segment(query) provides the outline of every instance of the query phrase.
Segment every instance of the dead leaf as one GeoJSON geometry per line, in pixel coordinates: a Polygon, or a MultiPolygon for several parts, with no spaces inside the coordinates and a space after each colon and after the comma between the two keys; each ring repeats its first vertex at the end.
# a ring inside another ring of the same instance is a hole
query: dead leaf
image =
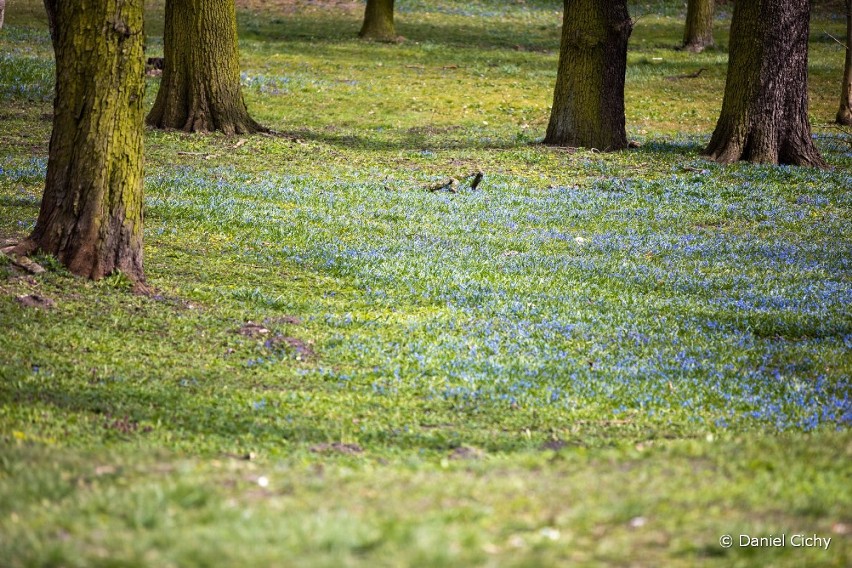
{"type": "Polygon", "coordinates": [[[541,449],[546,450],[558,451],[566,447],[567,443],[562,440],[557,439],[553,439],[547,441],[542,444],[541,449]]]}
{"type": "Polygon", "coordinates": [[[236,332],[245,336],[254,338],[259,336],[268,334],[270,331],[266,328],[259,324],[249,321],[240,327],[236,332]]]}
{"type": "Polygon", "coordinates": [[[481,449],[465,446],[461,446],[454,449],[449,455],[449,459],[454,460],[476,460],[483,457],[483,453],[481,449]]]}
{"type": "Polygon", "coordinates": [[[316,353],[309,344],[298,338],[277,334],[265,341],[265,347],[269,349],[273,349],[283,344],[294,352],[297,360],[303,361],[314,357],[316,353]]]}
{"type": "Polygon", "coordinates": [[[628,524],[629,524],[630,528],[636,529],[645,526],[647,523],[647,518],[640,516],[638,516],[631,519],[628,524]]]}
{"type": "Polygon", "coordinates": [[[333,443],[325,443],[316,445],[311,447],[309,451],[316,453],[336,453],[347,454],[349,455],[362,453],[363,449],[358,444],[335,442],[333,443]]]}
{"type": "Polygon", "coordinates": [[[27,295],[16,296],[16,300],[25,307],[50,308],[55,305],[55,301],[49,298],[41,296],[37,294],[31,294],[27,295]]]}

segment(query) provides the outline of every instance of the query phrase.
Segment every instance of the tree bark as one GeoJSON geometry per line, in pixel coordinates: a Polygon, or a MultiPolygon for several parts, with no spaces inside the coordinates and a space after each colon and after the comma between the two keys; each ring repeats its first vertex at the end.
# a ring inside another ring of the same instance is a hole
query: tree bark
{"type": "Polygon", "coordinates": [[[852,0],[846,0],[846,7],[847,24],[846,33],[846,52],[840,106],[836,118],[836,122],[843,125],[852,126],[852,0]]]}
{"type": "Polygon", "coordinates": [[[367,0],[363,25],[359,33],[360,38],[382,41],[395,41],[397,38],[395,30],[393,17],[394,7],[394,0],[367,0]]]}
{"type": "Polygon", "coordinates": [[[241,91],[235,8],[234,0],[166,0],[164,27],[164,66],[159,90],[154,104],[147,118],[148,125],[164,129],[178,129],[187,132],[206,132],[218,130],[230,135],[267,131],[249,116],[241,91]]]}
{"type": "Polygon", "coordinates": [[[38,249],[54,255],[74,274],[95,279],[119,270],[136,282],[144,282],[142,247],[143,223],[142,201],[144,64],[143,57],[143,0],[46,0],[56,61],[56,89],[46,182],[39,215],[33,233],[14,252],[28,254],[38,249]]]}
{"type": "Polygon", "coordinates": [[[5,0],[0,0],[0,29],[4,28],[3,27],[5,10],[5,0]]]}
{"type": "Polygon", "coordinates": [[[618,150],[627,147],[624,105],[624,90],[628,41],[632,28],[625,0],[565,0],[560,53],[553,105],[544,143],[554,145],[597,148],[604,151],[618,150]]]}
{"type": "Polygon", "coordinates": [[[683,43],[683,48],[689,51],[700,53],[706,48],[714,46],[713,29],[713,21],[715,4],[714,0],[688,0],[687,12],[683,43]]]}
{"type": "Polygon", "coordinates": [[[704,153],[711,159],[725,164],[743,160],[761,163],[798,165],[824,167],[826,164],[813,143],[808,115],[807,61],[809,26],[809,0],[755,0],[735,3],[730,36],[729,64],[722,110],[710,142],[704,153]]]}

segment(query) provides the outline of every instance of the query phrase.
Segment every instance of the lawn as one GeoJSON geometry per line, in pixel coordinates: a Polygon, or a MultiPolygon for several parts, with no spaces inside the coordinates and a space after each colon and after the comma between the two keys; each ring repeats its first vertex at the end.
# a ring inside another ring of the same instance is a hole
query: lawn
{"type": "MultiPolygon", "coordinates": [[[[831,2],[815,9],[810,49],[810,111],[815,136],[830,169],[714,164],[700,158],[722,104],[730,8],[719,10],[715,49],[696,55],[675,50],[682,33],[683,3],[666,1],[630,4],[636,21],[628,59],[626,97],[628,135],[639,147],[613,154],[541,146],[555,79],[561,2],[397,0],[398,45],[357,41],[362,6],[343,1],[237,0],[244,92],[250,113],[277,135],[242,137],[146,132],[145,263],[150,295],[137,295],[121,274],[93,283],[72,277],[50,256],[36,257],[48,272],[26,276],[0,255],[0,559],[3,566],[849,566],[852,554],[852,133],[831,126],[839,95],[844,49],[828,36],[843,37],[845,21],[831,2]],[[741,537],[785,537],[785,546],[746,546],[741,537]],[[461,180],[458,193],[426,190],[451,175],[461,180]],[[476,191],[467,185],[476,170],[486,175],[476,191]]],[[[36,0],[10,0],[0,40],[0,239],[23,238],[34,225],[45,176],[52,113],[53,63],[43,10],[36,0]]],[[[148,55],[162,55],[162,1],[148,1],[148,55]]],[[[159,79],[150,77],[146,101],[151,105],[159,79]]]]}

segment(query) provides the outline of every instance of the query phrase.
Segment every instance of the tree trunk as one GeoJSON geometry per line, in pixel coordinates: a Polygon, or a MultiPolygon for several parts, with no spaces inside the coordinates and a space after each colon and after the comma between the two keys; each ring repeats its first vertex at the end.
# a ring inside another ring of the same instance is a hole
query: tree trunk
{"type": "Polygon", "coordinates": [[[627,147],[624,106],[624,90],[628,39],[633,27],[624,0],[565,0],[559,63],[552,109],[544,143],[554,145],[596,148],[602,150],[617,150],[627,147]]]}
{"type": "Polygon", "coordinates": [[[825,167],[825,162],[813,143],[808,115],[807,59],[809,26],[809,0],[756,0],[736,2],[731,26],[729,64],[722,110],[709,145],[704,152],[710,159],[723,163],[730,163],[740,160],[762,163],[825,167]]]}
{"type": "Polygon", "coordinates": [[[383,41],[395,41],[397,38],[395,30],[393,18],[394,6],[394,0],[367,0],[363,25],[359,33],[361,38],[383,41]]]}
{"type": "Polygon", "coordinates": [[[836,118],[837,123],[849,126],[852,126],[852,0],[847,0],[846,5],[847,20],[846,43],[846,50],[844,72],[840,105],[836,118]]]}
{"type": "Polygon", "coordinates": [[[34,232],[15,250],[20,254],[28,254],[37,249],[53,254],[74,274],[95,279],[119,270],[136,282],[144,282],[142,258],[142,201],[144,64],[143,59],[143,0],[46,0],[56,61],[56,93],[45,190],[34,232]]]}
{"type": "Polygon", "coordinates": [[[205,132],[218,130],[228,134],[246,134],[267,130],[250,118],[241,93],[235,7],[234,0],[166,0],[164,27],[164,66],[159,90],[154,105],[147,118],[148,125],[164,129],[178,129],[187,132],[205,132]]]}
{"type": "Polygon", "coordinates": [[[0,0],[0,29],[2,29],[4,21],[5,5],[5,0],[0,0]]]}
{"type": "Polygon", "coordinates": [[[684,49],[698,53],[702,52],[706,48],[714,46],[713,30],[714,0],[688,0],[687,12],[683,44],[684,49]]]}

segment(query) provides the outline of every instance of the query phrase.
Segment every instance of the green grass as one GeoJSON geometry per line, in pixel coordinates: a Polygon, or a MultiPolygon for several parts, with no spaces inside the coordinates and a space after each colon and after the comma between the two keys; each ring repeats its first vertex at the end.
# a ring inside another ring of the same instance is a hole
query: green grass
{"type": "MultiPolygon", "coordinates": [[[[549,111],[559,34],[559,2],[398,2],[399,46],[356,41],[361,5],[248,6],[239,12],[244,92],[252,115],[286,137],[229,138],[149,131],[146,136],[146,273],[156,295],[135,296],[121,275],[94,284],[71,277],[50,257],[38,257],[48,273],[24,278],[0,256],[0,565],[15,566],[276,566],[631,565],[654,566],[845,566],[850,564],[852,319],[849,134],[832,127],[844,52],[822,32],[842,36],[843,22],[821,7],[812,23],[810,113],[829,170],[707,163],[698,156],[714,126],[723,93],[729,13],[720,15],[716,49],[698,56],[673,50],[681,35],[682,6],[674,1],[638,4],[627,73],[627,131],[642,147],[615,155],[540,147],[549,111]],[[480,190],[429,194],[423,186],[480,169],[487,173],[480,190]],[[723,534],[788,535],[784,548],[720,547],[723,534]],[[829,550],[791,546],[794,533],[832,538],[829,550]],[[52,299],[50,308],[24,307],[17,298],[31,293],[52,299]],[[667,79],[707,67],[699,79],[667,79]],[[268,331],[251,335],[251,321],[268,331]]],[[[10,2],[0,47],[0,237],[25,237],[37,216],[50,133],[52,54],[38,2],[10,2]]],[[[161,3],[150,2],[148,54],[161,51],[161,3]]],[[[149,105],[158,82],[149,78],[149,105]]]]}

